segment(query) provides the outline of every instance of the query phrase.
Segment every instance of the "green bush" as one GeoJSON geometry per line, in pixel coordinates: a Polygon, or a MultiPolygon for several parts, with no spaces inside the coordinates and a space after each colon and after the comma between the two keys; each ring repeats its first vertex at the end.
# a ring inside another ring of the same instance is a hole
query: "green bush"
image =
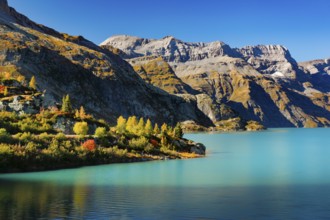
{"type": "Polygon", "coordinates": [[[134,149],[144,150],[145,147],[149,144],[149,140],[146,137],[142,136],[143,137],[134,138],[129,141],[129,147],[133,148],[134,149]]]}
{"type": "Polygon", "coordinates": [[[73,132],[74,131],[76,135],[80,135],[83,136],[87,135],[88,131],[88,126],[87,122],[79,122],[75,123],[75,124],[73,128],[73,132]]]}
{"type": "Polygon", "coordinates": [[[103,138],[107,136],[107,132],[105,127],[98,127],[95,131],[95,136],[99,138],[103,138]]]}

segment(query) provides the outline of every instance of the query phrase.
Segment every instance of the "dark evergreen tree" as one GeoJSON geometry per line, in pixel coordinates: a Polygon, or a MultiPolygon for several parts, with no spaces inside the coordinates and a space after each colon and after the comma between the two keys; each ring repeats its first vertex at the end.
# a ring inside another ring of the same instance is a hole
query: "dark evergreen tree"
{"type": "Polygon", "coordinates": [[[180,123],[177,123],[174,129],[173,133],[174,137],[178,138],[182,138],[183,136],[183,131],[181,127],[180,123]]]}
{"type": "Polygon", "coordinates": [[[72,111],[72,107],[69,95],[67,95],[63,97],[62,102],[62,110],[61,108],[62,112],[68,113],[71,113],[72,111]]]}

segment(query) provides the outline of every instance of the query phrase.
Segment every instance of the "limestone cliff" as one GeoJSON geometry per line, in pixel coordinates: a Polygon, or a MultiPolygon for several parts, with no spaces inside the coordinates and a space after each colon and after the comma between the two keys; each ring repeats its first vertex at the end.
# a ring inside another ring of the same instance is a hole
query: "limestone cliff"
{"type": "Polygon", "coordinates": [[[151,55],[158,56],[162,56],[165,61],[172,62],[182,62],[200,60],[213,57],[229,55],[227,56],[240,56],[237,52],[224,43],[219,41],[215,42],[207,43],[190,43],[184,42],[175,38],[171,36],[167,36],[163,38],[158,40],[141,38],[124,35],[120,35],[109,38],[101,44],[101,46],[108,45],[118,48],[125,52],[127,56],[123,58],[134,58],[140,56],[147,56],[151,55]]]}
{"type": "Polygon", "coordinates": [[[298,68],[296,61],[292,58],[288,49],[280,45],[259,45],[257,46],[247,46],[237,50],[241,55],[242,53],[243,58],[257,70],[262,73],[267,74],[271,74],[275,77],[287,77],[296,78],[296,71],[298,68]]]}

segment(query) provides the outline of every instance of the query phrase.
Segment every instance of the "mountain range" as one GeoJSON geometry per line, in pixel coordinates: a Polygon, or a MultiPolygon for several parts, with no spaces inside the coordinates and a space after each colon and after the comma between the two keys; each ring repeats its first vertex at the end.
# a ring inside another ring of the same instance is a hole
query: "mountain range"
{"type": "Polygon", "coordinates": [[[221,122],[239,117],[246,121],[256,121],[268,127],[313,127],[330,125],[330,105],[329,101],[330,81],[330,60],[319,60],[297,63],[285,47],[278,45],[263,45],[234,48],[220,41],[208,43],[188,43],[169,36],[156,40],[122,35],[110,37],[99,46],[80,36],[71,36],[36,23],[8,6],[7,0],[0,0],[0,73],[9,73],[13,75],[21,75],[28,79],[35,75],[38,89],[44,92],[43,108],[59,104],[64,95],[69,94],[75,107],[84,106],[87,112],[114,123],[119,114],[127,117],[133,115],[140,117],[150,118],[153,122],[174,124],[178,122],[189,122],[208,127],[217,125],[221,122]]]}
{"type": "Polygon", "coordinates": [[[124,35],[117,35],[106,40],[100,45],[106,49],[117,48],[117,54],[130,63],[138,74],[148,82],[171,93],[188,94],[196,99],[199,104],[199,108],[214,122],[228,118],[221,110],[221,106],[225,106],[245,119],[257,121],[268,127],[305,127],[328,126],[330,122],[329,106],[330,76],[330,60],[321,60],[299,63],[292,57],[288,49],[280,45],[265,45],[249,46],[241,48],[232,48],[228,45],[219,41],[208,43],[191,43],[180,40],[172,36],[167,36],[161,39],[148,39],[124,35]],[[170,82],[164,83],[164,72],[170,82]]]}

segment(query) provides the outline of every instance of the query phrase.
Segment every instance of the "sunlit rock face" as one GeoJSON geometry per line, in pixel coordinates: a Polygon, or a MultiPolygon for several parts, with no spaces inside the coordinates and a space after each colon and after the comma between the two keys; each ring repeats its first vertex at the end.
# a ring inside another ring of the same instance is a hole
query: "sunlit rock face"
{"type": "Polygon", "coordinates": [[[212,121],[197,108],[197,103],[189,102],[180,97],[172,95],[144,81],[127,62],[112,52],[96,45],[80,36],[72,36],[60,33],[55,30],[36,23],[25,16],[8,7],[7,1],[0,0],[0,71],[16,72],[24,76],[28,79],[35,75],[38,87],[41,91],[45,91],[44,107],[55,105],[60,102],[65,93],[70,95],[74,107],[84,106],[89,113],[115,123],[118,116],[122,115],[126,117],[133,115],[140,117],[150,118],[153,122],[174,124],[180,121],[192,120],[199,124],[206,126],[212,125],[212,121]]]}
{"type": "MultiPolygon", "coordinates": [[[[153,73],[160,73],[159,68],[150,61],[150,57],[156,57],[171,66],[171,78],[178,77],[181,81],[166,84],[168,91],[176,94],[181,93],[188,94],[193,96],[181,96],[197,102],[199,109],[215,123],[229,118],[225,115],[224,109],[234,117],[238,115],[245,120],[255,120],[269,127],[297,126],[296,127],[326,126],[330,125],[330,104],[328,92],[330,92],[329,60],[321,60],[298,64],[291,55],[288,49],[280,45],[265,45],[249,46],[241,48],[232,48],[226,44],[219,41],[208,43],[190,43],[168,36],[161,39],[148,39],[123,35],[108,38],[102,43],[103,47],[117,48],[121,57],[125,59],[135,68],[141,70],[143,66],[153,73]],[[192,90],[182,90],[173,92],[178,85],[188,85],[192,90]]],[[[154,74],[151,84],[163,88],[163,74],[154,74]]],[[[136,71],[143,77],[143,71],[136,71]]]]}

